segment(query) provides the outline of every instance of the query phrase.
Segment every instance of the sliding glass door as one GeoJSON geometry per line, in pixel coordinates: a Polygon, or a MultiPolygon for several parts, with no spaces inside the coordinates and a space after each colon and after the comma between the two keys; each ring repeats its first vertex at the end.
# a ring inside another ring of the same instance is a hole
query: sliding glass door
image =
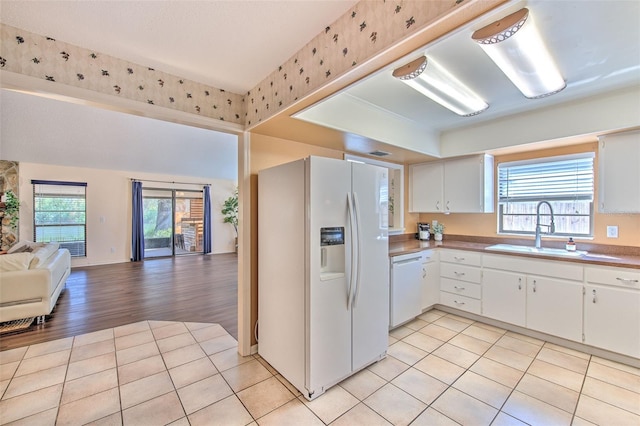
{"type": "Polygon", "coordinates": [[[154,188],[143,188],[143,205],[145,258],[187,254],[203,252],[203,191],[181,190],[154,188]]]}
{"type": "Polygon", "coordinates": [[[175,216],[174,225],[176,241],[175,247],[176,252],[187,253],[203,253],[203,196],[202,191],[175,191],[175,216]]]}

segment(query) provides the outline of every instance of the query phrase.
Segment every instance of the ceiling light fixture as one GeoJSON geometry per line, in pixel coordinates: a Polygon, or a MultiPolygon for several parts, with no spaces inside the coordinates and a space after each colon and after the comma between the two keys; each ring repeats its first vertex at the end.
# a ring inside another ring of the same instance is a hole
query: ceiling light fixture
{"type": "Polygon", "coordinates": [[[424,95],[461,116],[473,116],[487,109],[489,105],[481,98],[457,79],[441,66],[429,58],[423,56],[395,70],[392,75],[424,95]]]}
{"type": "Polygon", "coordinates": [[[527,8],[523,8],[474,32],[472,37],[521,92],[525,97],[534,99],[548,96],[556,93],[566,88],[566,83],[559,71],[543,41],[527,8]]]}

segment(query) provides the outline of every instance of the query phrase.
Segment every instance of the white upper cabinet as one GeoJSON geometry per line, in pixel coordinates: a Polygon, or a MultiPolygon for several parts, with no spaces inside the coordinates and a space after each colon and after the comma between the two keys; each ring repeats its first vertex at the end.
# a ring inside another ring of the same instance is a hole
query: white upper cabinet
{"type": "Polygon", "coordinates": [[[601,136],[599,140],[599,144],[598,205],[599,213],[640,213],[640,167],[640,131],[633,131],[624,133],[601,136]]]}
{"type": "Polygon", "coordinates": [[[425,163],[410,165],[410,172],[409,182],[410,190],[410,203],[409,210],[412,212],[436,212],[440,213],[444,212],[443,208],[444,188],[444,169],[443,162],[435,162],[431,163],[425,163]]]}
{"type": "Polygon", "coordinates": [[[444,192],[445,212],[478,213],[488,213],[493,212],[494,161],[492,156],[488,155],[477,156],[460,158],[446,161],[444,165],[444,192]]]}
{"type": "Polygon", "coordinates": [[[478,155],[428,163],[410,165],[410,212],[439,213],[488,213],[493,212],[494,206],[494,164],[493,157],[489,155],[478,155]]]}

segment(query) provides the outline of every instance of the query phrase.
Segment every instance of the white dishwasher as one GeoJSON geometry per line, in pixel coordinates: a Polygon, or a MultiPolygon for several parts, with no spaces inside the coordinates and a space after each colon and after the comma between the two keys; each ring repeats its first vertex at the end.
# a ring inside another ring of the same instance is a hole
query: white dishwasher
{"type": "Polygon", "coordinates": [[[421,312],[421,282],[422,260],[421,253],[413,253],[391,257],[390,302],[390,328],[393,328],[418,316],[421,312]]]}

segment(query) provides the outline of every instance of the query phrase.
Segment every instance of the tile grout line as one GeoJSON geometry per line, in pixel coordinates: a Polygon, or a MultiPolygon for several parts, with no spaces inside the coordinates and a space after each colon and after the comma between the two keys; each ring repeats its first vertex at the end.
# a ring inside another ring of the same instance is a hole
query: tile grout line
{"type": "MultiPolygon", "coordinates": [[[[627,409],[611,403],[591,395],[584,394],[585,397],[591,398],[600,402],[607,405],[615,408],[632,414],[636,416],[640,417],[640,409],[638,413],[631,411],[627,409]]],[[[595,377],[591,377],[591,379],[601,382],[613,387],[638,395],[638,399],[640,400],[640,392],[637,392],[624,387],[619,386],[616,384],[605,381],[595,377]]],[[[585,377],[583,383],[580,394],[580,398],[583,395],[582,390],[584,387],[584,383],[589,376],[585,372],[585,377]]],[[[609,367],[619,371],[624,372],[624,370],[621,370],[614,367],[609,367]]],[[[601,365],[594,360],[593,363],[601,365]]],[[[591,365],[591,360],[588,364],[591,365]]],[[[577,412],[577,406],[576,409],[577,412]]]]}
{"type": "Polygon", "coordinates": [[[592,357],[590,354],[589,359],[585,371],[580,389],[578,396],[572,415],[572,422],[575,420],[578,407],[580,403],[580,399],[582,398],[584,386],[588,375],[588,371],[592,361],[592,357]]]}
{"type": "MultiPolygon", "coordinates": [[[[173,392],[175,392],[181,407],[184,414],[184,417],[187,421],[190,425],[190,423],[186,409],[179,394],[175,383],[169,371],[170,370],[167,365],[162,351],[161,351],[157,341],[158,340],[152,329],[149,323],[150,330],[152,334],[155,344],[163,364],[166,372],[173,387],[173,392]]],[[[187,330],[189,334],[196,342],[205,355],[208,360],[208,357],[201,345],[193,335],[191,330],[188,328],[184,322],[180,322],[187,330]]],[[[124,413],[122,412],[123,421],[124,423],[124,413]]],[[[177,365],[173,368],[178,367],[177,365]]]]}
{"type": "MultiPolygon", "coordinates": [[[[222,373],[223,371],[227,371],[240,366],[244,364],[239,364],[235,366],[229,368],[225,370],[220,370],[210,358],[217,353],[223,352],[224,350],[208,355],[202,346],[202,342],[198,342],[191,330],[187,327],[188,332],[190,333],[198,345],[205,355],[205,356],[212,364],[222,379],[229,388],[233,394],[215,402],[217,403],[232,396],[236,398],[247,412],[254,422],[257,422],[257,418],[254,417],[251,413],[248,408],[242,400],[242,399],[238,397],[238,393],[249,388],[242,389],[237,392],[233,389],[231,385],[222,373]]],[[[259,383],[263,383],[263,382],[272,378],[276,378],[280,382],[273,373],[256,358],[255,354],[250,355],[250,357],[264,367],[268,371],[271,376],[252,385],[253,386],[259,383]]],[[[179,399],[184,412],[185,412],[185,417],[190,424],[189,416],[205,409],[210,405],[201,408],[197,410],[190,414],[186,414],[186,410],[178,394],[179,399]]],[[[291,402],[292,400],[296,399],[296,395],[295,395],[283,384],[285,388],[293,397],[287,403],[291,402]]],[[[281,407],[277,407],[272,410],[266,413],[262,417],[263,417],[281,407]]],[[[175,390],[177,394],[178,388],[175,388],[175,384],[170,375],[175,390]]],[[[222,337],[221,335],[217,337],[222,337]]],[[[205,380],[204,378],[200,380],[205,380]]],[[[155,341],[155,334],[154,339],[155,341]]],[[[165,366],[166,369],[166,363],[165,366]]]]}
{"type": "MultiPolygon", "coordinates": [[[[506,404],[516,390],[518,386],[526,375],[529,369],[534,362],[544,346],[544,342],[538,350],[536,354],[532,359],[532,360],[524,371],[521,377],[513,387],[499,409],[498,414],[502,412],[507,415],[524,423],[527,423],[523,420],[518,418],[503,410],[506,404]]],[[[533,398],[536,399],[538,398],[533,398]]],[[[495,417],[494,420],[495,422],[495,417]]]]}
{"type": "MultiPolygon", "coordinates": [[[[438,413],[450,419],[455,422],[455,421],[445,414],[433,407],[433,404],[445,393],[450,389],[453,388],[458,391],[490,407],[495,408],[485,402],[478,399],[473,396],[466,393],[452,386],[468,371],[470,371],[470,368],[488,352],[490,348],[496,344],[494,343],[481,355],[479,355],[478,359],[475,361],[467,368],[460,366],[433,353],[437,350],[446,344],[449,344],[463,350],[473,353],[474,352],[469,351],[454,344],[449,342],[454,338],[459,335],[463,333],[463,331],[474,325],[478,321],[473,321],[475,322],[470,323],[464,328],[459,331],[453,330],[443,326],[440,326],[446,328],[449,330],[456,332],[456,334],[433,350],[431,351],[424,357],[409,366],[409,369],[414,368],[414,365],[421,361],[423,359],[430,355],[432,355],[446,362],[448,362],[465,369],[465,371],[459,376],[450,384],[442,381],[428,374],[423,372],[423,373],[430,377],[433,377],[434,379],[439,381],[447,386],[438,396],[434,398],[432,402],[426,405],[425,409],[420,412],[412,421],[414,421],[430,408],[434,409],[438,413]]],[[[413,330],[413,332],[397,341],[402,342],[406,338],[420,331],[411,329],[413,330]]],[[[434,324],[438,320],[449,315],[448,313],[427,324],[434,324]]],[[[500,413],[500,409],[498,411],[492,420],[492,422],[494,421],[496,416],[500,413]]],[[[391,384],[395,386],[391,381],[388,381],[388,384],[391,384]]],[[[398,389],[408,394],[407,392],[400,388],[398,389]]],[[[398,374],[400,375],[395,376],[392,380],[396,378],[403,373],[398,374]]],[[[407,344],[414,346],[409,343],[405,342],[407,344]]],[[[451,318],[452,320],[456,320],[455,318],[451,318]]],[[[392,355],[388,355],[394,358],[392,355]]],[[[488,379],[493,381],[492,379],[486,378],[488,379]]],[[[466,335],[469,337],[474,337],[470,336],[466,335]]],[[[439,338],[435,340],[440,340],[439,338]]],[[[480,338],[476,340],[481,340],[480,338]]],[[[410,393],[409,395],[413,397],[410,393]]],[[[372,409],[374,408],[368,407],[372,409]]]]}
{"type": "MultiPolygon", "coordinates": [[[[495,409],[491,404],[485,402],[454,387],[461,377],[469,371],[476,363],[485,358],[486,354],[494,347],[499,347],[508,350],[513,350],[497,344],[506,334],[506,332],[501,334],[501,336],[486,349],[482,354],[478,354],[456,344],[450,341],[461,334],[466,336],[487,343],[491,343],[481,339],[464,333],[464,331],[468,329],[478,322],[476,321],[469,323],[461,331],[451,330],[457,333],[446,341],[444,341],[431,351],[427,351],[403,340],[420,331],[421,329],[450,314],[445,314],[431,322],[425,321],[427,324],[423,327],[417,330],[407,328],[412,331],[401,339],[397,339],[392,345],[396,343],[401,342],[411,347],[425,352],[424,356],[415,362],[409,364],[391,355],[387,354],[390,358],[395,359],[409,367],[388,380],[373,371],[369,370],[374,375],[384,380],[384,384],[378,390],[390,383],[396,389],[416,400],[422,402],[421,400],[392,382],[394,380],[405,372],[415,368],[416,364],[428,356],[431,355],[457,366],[462,367],[455,363],[441,357],[433,353],[448,343],[452,346],[458,349],[470,352],[477,356],[477,359],[467,367],[464,367],[464,371],[450,384],[445,384],[446,388],[433,399],[430,404],[424,404],[427,406],[411,420],[414,421],[426,412],[429,408],[433,408],[436,412],[450,419],[450,417],[434,408],[433,405],[443,394],[453,387],[457,391],[486,405],[495,409]]],[[[566,411],[561,408],[525,393],[529,397],[542,403],[566,413],[570,414],[572,421],[579,417],[576,416],[578,405],[582,396],[588,373],[590,367],[595,364],[605,366],[603,367],[614,369],[623,373],[627,373],[627,371],[614,365],[601,364],[594,360],[594,356],[590,354],[588,358],[582,358],[567,352],[562,351],[555,348],[547,346],[548,342],[541,339],[542,343],[538,348],[535,354],[524,371],[501,362],[492,360],[491,358],[486,358],[501,365],[519,370],[522,374],[515,385],[511,389],[501,406],[493,417],[492,422],[495,422],[496,418],[502,413],[512,418],[518,419],[507,412],[502,411],[507,402],[521,382],[531,369],[534,362],[538,360],[542,362],[547,362],[554,367],[565,368],[553,362],[549,362],[538,358],[545,349],[549,351],[556,352],[560,354],[585,360],[587,363],[585,371],[584,371],[580,388],[577,392],[572,389],[565,386],[535,375],[533,376],[541,380],[575,392],[578,394],[578,399],[575,404],[573,412],[566,411]]],[[[268,412],[263,414],[260,418],[264,417],[284,406],[296,399],[317,418],[324,424],[326,424],[311,408],[306,405],[302,399],[305,396],[299,396],[292,392],[290,388],[277,378],[277,372],[274,373],[266,361],[255,354],[250,356],[252,360],[254,360],[269,372],[269,377],[236,392],[231,386],[220,370],[215,365],[211,357],[217,353],[223,352],[224,350],[216,352],[211,355],[207,355],[207,353],[202,346],[202,342],[196,341],[198,347],[202,350],[209,362],[211,362],[227,386],[231,389],[232,395],[236,397],[254,422],[258,420],[249,411],[247,407],[242,400],[238,397],[238,393],[243,391],[272,378],[276,378],[287,390],[294,397],[286,402],[286,403],[272,409],[268,412]]],[[[56,409],[56,420],[60,413],[62,399],[66,386],[69,375],[71,361],[70,360],[76,347],[75,348],[76,339],[80,336],[72,336],[71,341],[71,347],[68,354],[64,377],[62,383],[62,388],[56,409]]],[[[121,380],[117,356],[116,343],[115,328],[111,328],[111,339],[114,347],[114,357],[116,361],[116,376],[118,389],[120,414],[119,415],[121,422],[124,422],[122,403],[121,386],[120,380],[121,380]]],[[[347,388],[341,388],[358,401],[354,406],[350,408],[332,421],[336,420],[350,412],[353,408],[361,403],[382,418],[388,421],[383,415],[364,402],[370,396],[377,391],[377,390],[361,400],[346,389],[347,388]]],[[[152,334],[155,346],[162,359],[164,369],[169,375],[174,392],[177,392],[176,384],[171,376],[163,355],[159,348],[158,341],[150,326],[149,321],[145,321],[149,330],[152,334]]],[[[30,347],[29,345],[20,358],[18,364],[13,372],[8,384],[2,395],[5,395],[11,383],[23,362],[26,361],[25,357],[30,347]]],[[[619,406],[602,400],[598,398],[598,400],[605,404],[610,405],[615,408],[635,415],[635,413],[619,406]]],[[[189,422],[184,405],[178,395],[184,417],[183,418],[189,422]]],[[[626,387],[621,387],[617,385],[603,380],[603,383],[623,389],[628,390],[626,387]]],[[[517,334],[514,336],[508,336],[514,339],[531,344],[534,344],[524,339],[518,339],[517,334]]],[[[180,322],[187,328],[187,332],[195,339],[193,334],[193,330],[189,329],[184,322],[180,322]]],[[[500,384],[492,378],[481,375],[485,379],[500,384]]],[[[571,372],[580,374],[575,370],[566,368],[565,369],[571,372]]],[[[243,364],[238,364],[224,371],[241,366],[243,364]]],[[[99,420],[114,415],[116,412],[96,420],[99,420]]],[[[27,417],[44,412],[49,410],[44,410],[37,413],[31,414],[27,417]]],[[[197,412],[213,404],[209,404],[195,412],[197,412]]],[[[630,372],[631,375],[638,376],[635,372],[630,372]]],[[[51,353],[46,353],[37,356],[45,356],[51,353]]],[[[429,374],[422,372],[432,378],[429,374]]],[[[639,392],[629,391],[637,394],[639,392]]],[[[145,401],[135,405],[144,403],[145,401]]],[[[434,377],[439,382],[440,380],[434,377]]],[[[227,398],[222,398],[221,401],[227,398]]],[[[450,319],[455,320],[455,318],[450,319]]],[[[441,340],[433,338],[436,340],[441,340]]]]}
{"type": "MultiPolygon", "coordinates": [[[[453,382],[435,399],[433,401],[427,408],[431,406],[439,398],[450,388],[452,387],[457,390],[466,395],[484,404],[490,406],[488,407],[496,408],[485,402],[480,400],[469,394],[454,387],[455,384],[466,372],[471,371],[472,366],[476,364],[480,359],[484,358],[484,356],[489,350],[495,346],[497,346],[503,348],[502,346],[497,345],[497,344],[503,336],[507,336],[506,332],[502,333],[502,337],[501,338],[497,340],[481,355],[480,355],[478,359],[467,368],[466,368],[464,373],[463,373],[453,382]]],[[[523,374],[515,385],[515,386],[511,388],[511,390],[509,394],[501,406],[498,410],[492,421],[492,422],[496,420],[495,419],[501,412],[505,414],[518,420],[522,421],[523,420],[517,418],[506,412],[502,411],[506,403],[516,389],[519,384],[527,373],[529,369],[533,363],[537,358],[545,346],[546,341],[541,341],[543,342],[542,344],[539,348],[535,356],[532,357],[532,360],[526,370],[524,370],[523,374]]],[[[444,344],[448,343],[459,348],[468,351],[467,349],[459,347],[453,343],[449,343],[455,337],[460,334],[464,334],[463,332],[471,326],[478,322],[474,320],[474,322],[470,324],[465,328],[458,332],[457,332],[456,336],[454,336],[447,341],[445,342],[437,348],[430,352],[430,354],[448,362],[452,362],[442,358],[435,354],[433,352],[444,345],[444,344]]],[[[559,409],[564,412],[570,413],[544,401],[540,400],[537,398],[533,396],[526,394],[524,394],[543,403],[552,407],[559,409]]],[[[501,383],[497,382],[491,378],[480,375],[486,379],[491,381],[502,385],[501,383]]],[[[527,343],[534,344],[528,341],[523,339],[519,339],[516,337],[508,336],[515,339],[520,340],[527,343]]],[[[498,361],[493,361],[495,362],[502,365],[511,368],[515,368],[498,361]]],[[[586,381],[586,373],[585,371],[583,378],[583,383],[585,379],[586,381]]],[[[414,333],[411,333],[411,334],[404,337],[404,338],[400,340],[398,341],[403,341],[403,339],[409,336],[414,333]]],[[[552,383],[554,383],[542,378],[539,379],[552,383]]],[[[441,414],[447,416],[443,413],[434,408],[434,410],[438,411],[441,414]]],[[[574,414],[577,407],[577,403],[579,402],[576,402],[576,406],[574,408],[574,414]]],[[[578,392],[579,397],[581,396],[582,392],[580,392],[582,391],[578,392]]],[[[555,350],[551,348],[550,348],[546,348],[550,350],[555,350]]],[[[511,350],[512,349],[506,348],[503,349],[511,350]]],[[[565,388],[565,387],[561,385],[557,385],[560,386],[564,388],[565,388]]],[[[570,354],[569,354],[565,354],[567,355],[574,356],[570,354]]],[[[411,365],[410,368],[413,368],[413,365],[411,365]]],[[[469,337],[474,337],[472,336],[466,335],[469,337]]],[[[415,331],[413,332],[418,332],[419,330],[415,331]]],[[[573,389],[566,388],[567,389],[571,390],[573,389]]],[[[433,323],[438,320],[435,320],[433,323]]],[[[479,339],[477,340],[481,340],[483,339],[479,339]]],[[[394,344],[396,343],[398,342],[394,342],[394,344]]],[[[561,351],[557,351],[555,352],[559,352],[561,351]]],[[[458,365],[456,364],[454,363],[454,365],[458,365]]],[[[488,330],[491,331],[493,330],[488,330]]],[[[409,344],[411,343],[406,343],[409,344]]],[[[518,370],[520,369],[515,369],[518,370]]],[[[573,370],[568,370],[571,371],[573,370]]],[[[539,376],[534,376],[537,377],[539,376]]]]}
{"type": "Polygon", "coordinates": [[[60,395],[56,409],[56,414],[55,419],[56,423],[60,412],[62,405],[62,399],[65,391],[66,385],[66,380],[68,373],[70,362],[71,357],[73,352],[75,340],[76,340],[76,336],[73,336],[71,342],[71,347],[69,351],[69,355],[67,361],[64,378],[62,383],[62,387],[60,395]]]}
{"type": "MultiPolygon", "coordinates": [[[[432,402],[428,404],[425,404],[426,406],[418,415],[411,420],[412,423],[419,417],[427,411],[430,407],[442,415],[450,419],[450,417],[434,408],[431,406],[446,392],[450,389],[455,381],[453,383],[449,384],[438,379],[428,374],[418,370],[424,374],[437,380],[446,385],[446,387],[438,396],[434,398],[432,402]]],[[[442,343],[436,348],[431,351],[426,355],[422,358],[409,366],[409,367],[406,371],[415,367],[413,366],[428,356],[432,355],[438,358],[447,362],[451,362],[440,357],[434,354],[435,351],[447,343],[456,336],[471,325],[471,323],[461,331],[452,330],[446,327],[435,324],[440,327],[446,328],[452,331],[456,331],[457,334],[452,337],[446,341],[442,341],[439,339],[434,338],[442,343]]],[[[446,314],[441,316],[433,321],[429,322],[427,320],[427,325],[417,330],[411,329],[410,327],[406,327],[413,331],[402,338],[393,343],[395,344],[399,342],[403,342],[416,348],[421,349],[414,346],[410,344],[412,343],[404,342],[404,339],[416,333],[419,333],[421,329],[426,327],[431,324],[433,324],[438,320],[448,315],[446,314]]],[[[394,384],[390,382],[404,373],[401,373],[386,382],[392,385],[394,384]]],[[[371,407],[367,406],[382,417],[382,414],[378,413],[371,407]]],[[[401,389],[394,385],[397,388],[406,393],[403,389],[401,389]]],[[[395,359],[398,359],[389,354],[388,355],[395,359]]],[[[393,423],[390,420],[385,418],[388,422],[393,423]]],[[[398,360],[402,363],[403,361],[398,360]]],[[[413,395],[408,394],[412,397],[413,395]]],[[[431,335],[427,337],[432,337],[431,335]]],[[[451,420],[455,422],[452,418],[451,420]]]]}
{"type": "MultiPolygon", "coordinates": [[[[122,402],[120,375],[119,366],[118,364],[117,349],[115,332],[115,328],[112,328],[113,337],[114,353],[115,366],[116,380],[118,391],[119,418],[122,425],[124,425],[124,420],[122,402]]],[[[99,420],[101,419],[96,419],[95,421],[99,420]]],[[[102,417],[104,418],[108,416],[102,417]]],[[[147,322],[149,321],[144,321],[147,322]]]]}
{"type": "MultiPolygon", "coordinates": [[[[465,392],[454,387],[454,385],[465,373],[469,372],[472,367],[481,359],[482,359],[487,352],[500,340],[498,339],[486,350],[470,365],[465,370],[462,374],[455,379],[452,383],[448,385],[447,389],[446,389],[435,399],[428,405],[430,406],[434,403],[447,391],[452,388],[492,408],[495,408],[485,402],[478,399],[473,396],[468,394],[465,392]]],[[[446,342],[444,344],[448,343],[451,340],[460,334],[462,334],[464,330],[466,330],[478,321],[474,321],[474,322],[470,324],[446,342]]],[[[489,424],[493,423],[501,411],[499,408],[489,424]]],[[[445,415],[448,419],[450,417],[434,408],[434,410],[438,411],[440,414],[445,415]]],[[[451,345],[458,347],[457,345],[453,344],[451,345]]],[[[434,354],[437,358],[439,356],[434,354]]],[[[493,380],[485,377],[486,379],[493,380]]],[[[465,350],[467,349],[461,348],[459,348],[465,350]]],[[[472,335],[468,337],[473,337],[472,335]]],[[[450,362],[452,361],[444,360],[450,362]]],[[[504,332],[502,335],[504,336],[504,332]]],[[[439,348],[443,346],[441,345],[439,348]]],[[[479,375],[483,377],[485,376],[479,375]]],[[[506,404],[506,398],[505,401],[506,404]]]]}
{"type": "Polygon", "coordinates": [[[27,348],[20,358],[20,359],[16,368],[9,379],[8,380],[7,386],[4,390],[0,396],[0,401],[5,401],[4,397],[8,391],[9,387],[21,365],[28,350],[28,346],[27,348]]]}

